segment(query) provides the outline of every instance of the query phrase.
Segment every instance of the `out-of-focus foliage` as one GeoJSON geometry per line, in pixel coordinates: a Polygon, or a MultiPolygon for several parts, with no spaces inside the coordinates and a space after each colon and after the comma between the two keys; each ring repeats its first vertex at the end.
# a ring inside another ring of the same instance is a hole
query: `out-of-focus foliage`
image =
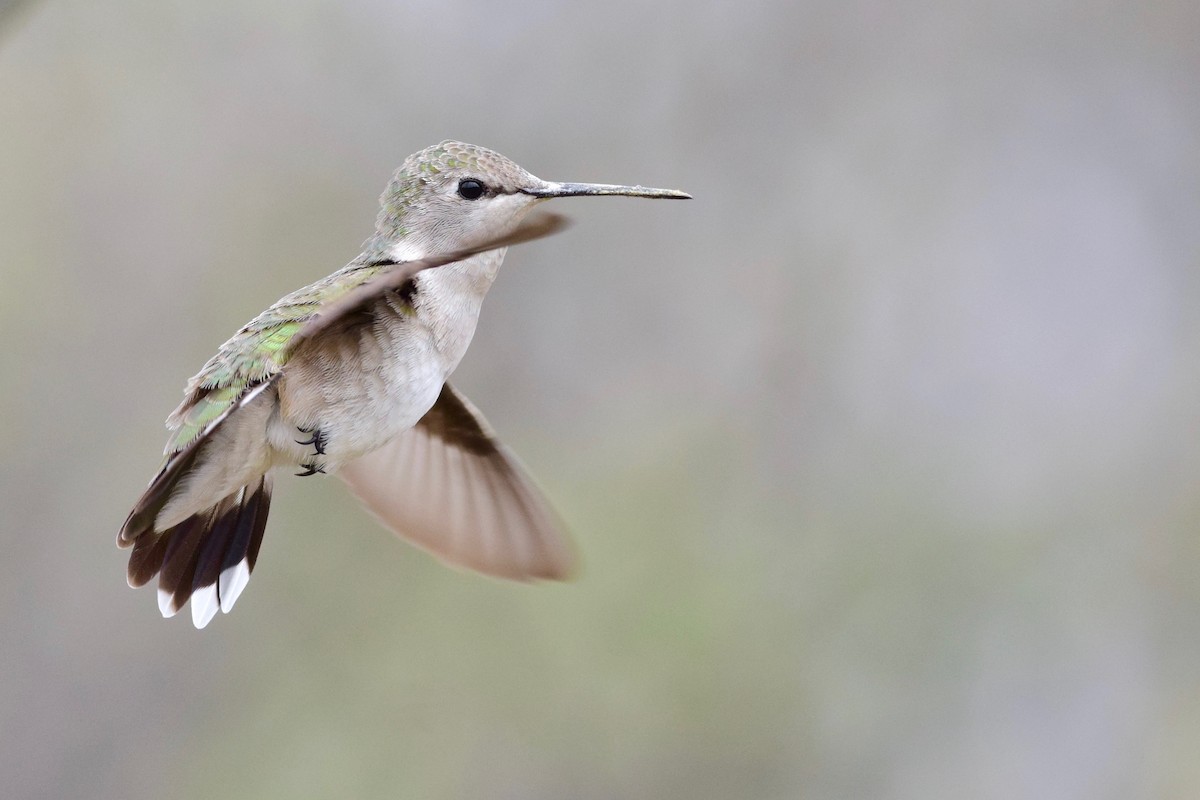
{"type": "Polygon", "coordinates": [[[48,0],[8,16],[0,41],[0,446],[0,795],[9,798],[976,798],[1182,797],[1200,793],[1200,326],[1200,7],[1193,2],[813,3],[154,2],[48,0]],[[333,480],[281,480],[258,570],[236,612],[202,631],[158,618],[152,591],[128,591],[114,532],[157,463],[165,418],[187,379],[229,333],[279,296],[344,264],[370,232],[378,193],[406,154],[448,136],[494,147],[545,178],[679,186],[695,201],[562,200],[578,224],[563,236],[512,250],[457,380],[542,480],[576,533],[586,570],[569,586],[520,587],[451,572],[387,536],[333,480]]]}

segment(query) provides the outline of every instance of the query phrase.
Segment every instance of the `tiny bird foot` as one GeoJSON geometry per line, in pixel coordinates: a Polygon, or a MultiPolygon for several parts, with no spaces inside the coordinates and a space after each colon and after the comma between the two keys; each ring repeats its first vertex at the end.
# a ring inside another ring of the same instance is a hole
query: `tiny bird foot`
{"type": "Polygon", "coordinates": [[[313,445],[316,455],[324,455],[327,442],[327,437],[319,427],[311,429],[297,428],[303,433],[311,433],[311,438],[304,440],[296,440],[296,444],[307,445],[313,445]]]}
{"type": "Polygon", "coordinates": [[[314,461],[309,463],[301,463],[300,466],[304,468],[305,471],[295,474],[299,477],[305,477],[317,474],[325,474],[325,465],[314,461]]]}

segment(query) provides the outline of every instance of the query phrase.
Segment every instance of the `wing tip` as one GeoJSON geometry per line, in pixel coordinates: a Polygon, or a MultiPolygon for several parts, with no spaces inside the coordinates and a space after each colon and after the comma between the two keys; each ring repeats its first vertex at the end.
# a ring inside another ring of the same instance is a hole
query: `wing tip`
{"type": "Polygon", "coordinates": [[[558,534],[556,544],[561,545],[563,551],[544,558],[514,560],[479,557],[483,554],[477,551],[465,552],[442,552],[431,548],[419,542],[412,542],[420,549],[430,554],[440,563],[458,571],[467,571],[496,579],[534,585],[545,582],[570,582],[578,579],[582,571],[580,562],[566,535],[558,534]]]}

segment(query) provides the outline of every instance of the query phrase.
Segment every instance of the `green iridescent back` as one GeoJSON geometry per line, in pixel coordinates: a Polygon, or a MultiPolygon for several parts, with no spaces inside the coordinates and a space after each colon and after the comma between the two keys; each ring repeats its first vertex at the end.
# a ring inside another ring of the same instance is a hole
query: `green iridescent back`
{"type": "Polygon", "coordinates": [[[167,455],[184,449],[236,403],[246,391],[280,371],[291,356],[293,337],[322,307],[379,274],[386,266],[353,262],[342,270],[282,298],[246,325],[222,345],[217,352],[188,383],[185,399],[166,421],[172,435],[166,447],[167,455]]]}

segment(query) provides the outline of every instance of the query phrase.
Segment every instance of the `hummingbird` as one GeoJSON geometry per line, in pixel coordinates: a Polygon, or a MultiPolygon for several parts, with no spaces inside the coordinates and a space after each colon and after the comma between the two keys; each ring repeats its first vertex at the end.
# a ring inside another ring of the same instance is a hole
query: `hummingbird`
{"type": "Polygon", "coordinates": [[[575,555],[556,515],[516,457],[500,443],[481,413],[446,381],[465,354],[475,330],[482,303],[510,246],[555,233],[567,224],[562,216],[531,210],[551,198],[606,195],[689,200],[688,193],[647,187],[544,181],[493,150],[448,139],[409,156],[395,172],[381,197],[375,230],[357,257],[327,277],[284,296],[233,335],[187,384],[181,404],[168,417],[169,438],[162,467],[132,509],[117,538],[118,547],[132,547],[127,570],[128,583],[136,588],[158,577],[158,608],[167,618],[190,601],[193,625],[203,629],[219,611],[229,612],[245,588],[257,559],[268,516],[274,468],[298,469],[297,475],[337,474],[385,527],[449,564],[498,577],[525,581],[563,579],[570,574],[575,555]]]}

